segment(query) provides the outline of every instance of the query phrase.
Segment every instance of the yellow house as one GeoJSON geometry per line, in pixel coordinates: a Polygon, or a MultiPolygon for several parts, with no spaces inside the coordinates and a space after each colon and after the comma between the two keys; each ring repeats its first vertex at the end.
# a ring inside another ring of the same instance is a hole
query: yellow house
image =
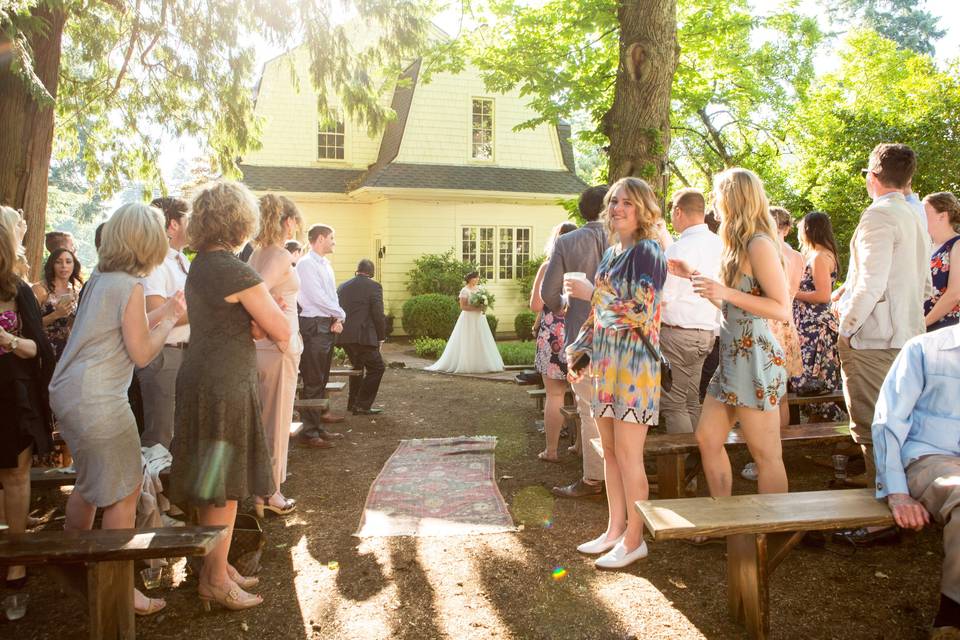
{"type": "Polygon", "coordinates": [[[300,78],[309,78],[307,53],[301,47],[267,63],[258,86],[255,113],[263,120],[262,148],[245,156],[241,163],[245,183],[258,194],[270,191],[285,194],[296,202],[309,225],[320,222],[336,228],[337,246],[333,259],[338,283],[352,277],[359,259],[372,258],[384,289],[385,309],[397,317],[395,333],[401,333],[400,311],[407,297],[406,276],[417,256],[454,249],[459,258],[477,263],[489,290],[497,297],[493,312],[500,321],[499,332],[512,332],[514,315],[527,307],[516,281],[525,260],[540,255],[551,228],[568,217],[558,201],[576,196],[587,186],[575,175],[569,125],[562,124],[515,131],[513,127],[535,116],[517,92],[502,94],[487,92],[478,71],[469,68],[458,74],[436,72],[426,84],[419,59],[404,70],[405,81],[383,99],[398,115],[378,137],[369,136],[364,126],[345,118],[330,125],[319,119],[316,93],[292,80],[291,64],[300,78]]]}

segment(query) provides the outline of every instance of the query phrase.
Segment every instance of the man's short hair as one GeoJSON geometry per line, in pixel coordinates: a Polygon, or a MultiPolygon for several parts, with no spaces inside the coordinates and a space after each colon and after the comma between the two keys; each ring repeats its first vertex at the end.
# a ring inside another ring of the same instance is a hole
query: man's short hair
{"type": "Polygon", "coordinates": [[[73,237],[71,233],[63,231],[52,231],[45,234],[45,247],[48,253],[52,253],[59,248],[68,248],[68,244],[72,241],[73,237]]]}
{"type": "Polygon", "coordinates": [[[189,210],[189,205],[185,200],[174,197],[157,197],[150,204],[162,212],[165,220],[165,228],[169,227],[171,221],[180,221],[189,210]]]}
{"type": "Polygon", "coordinates": [[[581,193],[578,203],[578,208],[582,217],[588,222],[597,220],[604,209],[604,202],[608,189],[607,185],[599,185],[590,187],[581,193]]]}
{"type": "Polygon", "coordinates": [[[301,244],[295,240],[290,240],[285,243],[284,247],[287,251],[291,253],[298,252],[302,250],[301,244]]]}
{"type": "Polygon", "coordinates": [[[373,277],[375,274],[375,265],[371,260],[367,259],[361,259],[358,264],[356,271],[363,274],[373,277]]]}
{"type": "Polygon", "coordinates": [[[916,155],[910,147],[904,144],[881,143],[874,148],[870,155],[868,169],[876,175],[880,183],[890,188],[901,189],[909,187],[917,166],[916,155]]]}
{"type": "Polygon", "coordinates": [[[674,193],[671,206],[681,208],[685,215],[703,216],[705,213],[706,204],[703,192],[691,187],[681,189],[674,193]]]}
{"type": "Polygon", "coordinates": [[[102,237],[103,229],[106,223],[102,222],[95,228],[94,241],[96,250],[99,251],[101,246],[102,237]]]}
{"type": "Polygon", "coordinates": [[[334,232],[333,228],[329,226],[321,224],[313,224],[308,231],[308,240],[311,245],[317,240],[319,236],[327,237],[334,232]]]}

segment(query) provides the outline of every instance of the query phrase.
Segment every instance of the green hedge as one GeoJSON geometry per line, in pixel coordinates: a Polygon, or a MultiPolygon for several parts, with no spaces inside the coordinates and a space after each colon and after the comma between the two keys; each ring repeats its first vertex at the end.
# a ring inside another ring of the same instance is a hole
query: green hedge
{"type": "Polygon", "coordinates": [[[490,328],[491,333],[495,336],[498,324],[498,318],[490,313],[485,314],[486,320],[490,328]]]}
{"type": "Polygon", "coordinates": [[[405,332],[412,337],[448,338],[454,327],[460,312],[459,302],[456,297],[438,294],[425,294],[410,298],[404,304],[402,310],[402,324],[405,332]]]}
{"type": "Polygon", "coordinates": [[[414,339],[413,343],[417,357],[432,359],[439,359],[443,352],[447,344],[447,340],[442,338],[430,338],[423,337],[414,339]]]}
{"type": "Polygon", "coordinates": [[[497,344],[497,346],[505,365],[533,365],[536,352],[536,343],[529,341],[525,342],[502,342],[497,344]]]}
{"type": "Polygon", "coordinates": [[[516,315],[514,322],[514,326],[517,337],[524,342],[534,338],[533,332],[533,328],[536,318],[536,314],[531,311],[524,311],[516,315]]]}

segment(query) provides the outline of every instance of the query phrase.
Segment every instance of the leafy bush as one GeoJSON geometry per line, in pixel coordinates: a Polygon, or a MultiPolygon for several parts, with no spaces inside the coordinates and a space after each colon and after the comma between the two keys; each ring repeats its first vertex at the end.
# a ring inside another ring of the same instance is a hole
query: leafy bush
{"type": "Polygon", "coordinates": [[[404,304],[402,310],[402,324],[405,332],[414,338],[421,337],[442,338],[446,339],[451,333],[454,327],[460,311],[459,303],[456,297],[438,294],[426,294],[410,298],[404,304]]]}
{"type": "Polygon", "coordinates": [[[440,338],[430,338],[422,337],[414,339],[413,343],[416,355],[419,357],[430,359],[438,359],[442,354],[447,344],[447,340],[440,338]]]}
{"type": "Polygon", "coordinates": [[[333,361],[335,365],[340,365],[349,364],[349,360],[345,351],[342,347],[334,347],[333,361]]]}
{"type": "Polygon", "coordinates": [[[532,286],[538,270],[547,257],[541,255],[524,262],[521,266],[523,275],[515,280],[520,288],[521,293],[523,300],[529,300],[531,294],[532,286]]]}
{"type": "Polygon", "coordinates": [[[497,343],[497,346],[505,365],[533,365],[536,351],[536,345],[532,342],[528,341],[526,342],[503,342],[497,343]]]}
{"type": "Polygon", "coordinates": [[[464,285],[464,276],[468,273],[477,269],[475,264],[458,260],[454,254],[455,250],[451,249],[442,254],[430,254],[422,255],[414,261],[414,267],[407,274],[408,279],[407,288],[412,297],[427,294],[441,294],[451,296],[457,296],[464,285]]]}
{"type": "Polygon", "coordinates": [[[485,314],[485,316],[491,332],[495,337],[496,331],[498,325],[498,321],[497,317],[491,314],[485,314]]]}
{"type": "Polygon", "coordinates": [[[516,334],[521,341],[526,341],[534,339],[533,331],[533,327],[536,320],[536,314],[531,311],[522,311],[515,317],[514,326],[516,334]]]}

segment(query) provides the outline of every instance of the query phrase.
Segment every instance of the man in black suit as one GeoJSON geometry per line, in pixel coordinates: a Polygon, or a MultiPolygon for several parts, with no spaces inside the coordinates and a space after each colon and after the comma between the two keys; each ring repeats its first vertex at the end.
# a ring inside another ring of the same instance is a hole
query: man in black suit
{"type": "Polygon", "coordinates": [[[354,370],[363,371],[362,376],[351,376],[349,385],[348,408],[355,415],[372,415],[382,413],[383,409],[372,406],[385,370],[385,366],[380,351],[380,345],[386,338],[382,286],[373,279],[375,268],[372,261],[364,259],[359,262],[355,277],[341,284],[337,291],[340,305],[346,314],[342,333],[338,337],[338,344],[345,350],[354,370]]]}

